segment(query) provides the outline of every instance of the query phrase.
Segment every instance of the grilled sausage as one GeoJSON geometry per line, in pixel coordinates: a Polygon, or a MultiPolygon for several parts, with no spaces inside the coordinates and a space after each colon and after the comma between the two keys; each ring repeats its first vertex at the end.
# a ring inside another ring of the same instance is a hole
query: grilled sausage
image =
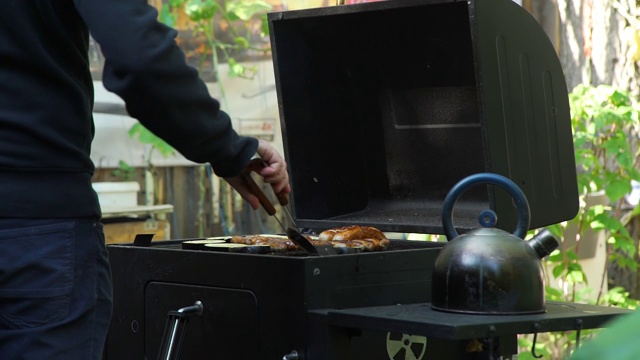
{"type": "Polygon", "coordinates": [[[365,248],[369,251],[382,251],[387,250],[391,242],[387,239],[359,239],[357,240],[353,240],[353,241],[365,243],[365,248]]]}

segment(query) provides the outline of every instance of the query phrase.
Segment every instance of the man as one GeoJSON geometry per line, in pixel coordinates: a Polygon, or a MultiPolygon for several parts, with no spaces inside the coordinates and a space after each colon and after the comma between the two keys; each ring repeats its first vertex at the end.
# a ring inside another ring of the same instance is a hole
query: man
{"type": "Polygon", "coordinates": [[[93,92],[87,57],[89,31],[100,45],[106,60],[103,73],[104,86],[123,98],[130,114],[192,161],[210,163],[217,175],[225,178],[256,209],[259,201],[248,192],[238,175],[256,152],[268,165],[256,171],[278,192],[290,192],[284,159],[267,143],[238,136],[232,127],[228,116],[219,109],[219,103],[211,98],[195,70],[187,66],[174,40],[177,33],[156,21],[157,12],[143,0],[4,0],[0,17],[0,359],[97,359],[101,357],[112,309],[110,273],[100,218],[99,203],[90,183],[94,168],[89,155],[94,130],[92,118],[93,92]]]}

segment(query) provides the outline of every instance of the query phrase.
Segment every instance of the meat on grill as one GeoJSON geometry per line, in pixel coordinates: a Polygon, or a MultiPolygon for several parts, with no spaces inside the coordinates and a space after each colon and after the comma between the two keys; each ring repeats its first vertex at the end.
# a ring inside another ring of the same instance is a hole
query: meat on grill
{"type": "MultiPolygon", "coordinates": [[[[383,232],[373,227],[352,225],[323,231],[317,239],[307,235],[303,235],[314,245],[330,245],[341,248],[356,248],[366,252],[387,250],[390,244],[383,232]]],[[[233,236],[229,242],[250,245],[256,245],[265,244],[270,245],[273,251],[278,252],[283,252],[293,250],[298,250],[298,246],[291,240],[283,236],[275,235],[249,235],[245,236],[233,236]]]]}
{"type": "Polygon", "coordinates": [[[260,235],[254,235],[250,236],[233,236],[230,241],[232,243],[236,243],[250,245],[261,245],[265,244],[271,246],[271,249],[276,252],[282,252],[290,250],[294,250],[298,249],[297,245],[291,240],[285,237],[276,236],[260,235]]]}
{"type": "Polygon", "coordinates": [[[338,228],[330,229],[321,232],[318,237],[319,240],[350,240],[373,239],[385,240],[387,239],[383,232],[373,227],[355,225],[351,225],[338,228]]]}
{"type": "Polygon", "coordinates": [[[380,251],[388,249],[390,242],[388,239],[356,239],[352,240],[332,240],[331,242],[335,244],[346,243],[351,243],[362,246],[365,251],[380,251]]]}

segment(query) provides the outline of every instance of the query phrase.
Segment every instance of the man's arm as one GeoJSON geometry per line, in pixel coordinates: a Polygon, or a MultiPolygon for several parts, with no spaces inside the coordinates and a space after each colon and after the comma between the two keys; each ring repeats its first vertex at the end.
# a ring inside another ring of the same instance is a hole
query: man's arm
{"type": "Polygon", "coordinates": [[[257,139],[238,136],[232,127],[229,116],[220,109],[220,104],[208,94],[208,90],[195,69],[187,64],[184,55],[175,42],[177,32],[157,21],[157,11],[144,0],[75,0],[76,8],[88,27],[93,37],[100,45],[105,58],[103,81],[105,88],[117,94],[125,101],[128,113],[150,130],[173,146],[188,159],[200,163],[209,162],[218,176],[228,177],[237,175],[258,149],[257,139]]]}

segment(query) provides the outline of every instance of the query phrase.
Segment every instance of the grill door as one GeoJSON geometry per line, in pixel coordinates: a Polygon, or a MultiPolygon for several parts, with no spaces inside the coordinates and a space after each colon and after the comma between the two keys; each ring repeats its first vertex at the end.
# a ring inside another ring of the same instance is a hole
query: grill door
{"type": "Polygon", "coordinates": [[[202,316],[192,316],[189,320],[185,332],[180,358],[193,360],[208,359],[257,359],[259,350],[258,344],[258,326],[257,301],[252,291],[201,286],[175,284],[160,282],[151,282],[145,288],[145,351],[147,359],[156,359],[159,352],[168,313],[193,304],[198,300],[204,304],[204,311],[202,316]]]}

